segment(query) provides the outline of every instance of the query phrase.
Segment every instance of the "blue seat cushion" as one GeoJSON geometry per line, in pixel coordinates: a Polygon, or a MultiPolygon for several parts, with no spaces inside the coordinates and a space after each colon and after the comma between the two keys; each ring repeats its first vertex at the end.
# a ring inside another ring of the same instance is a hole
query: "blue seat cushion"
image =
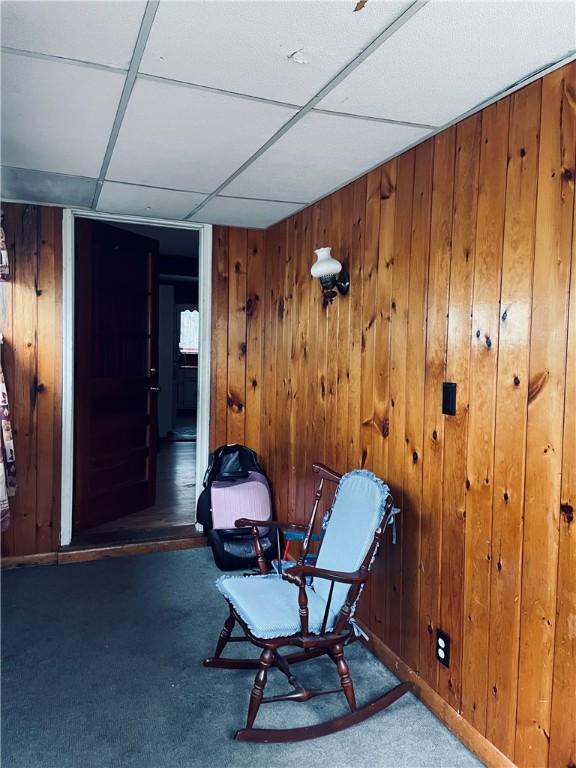
{"type": "MultiPolygon", "coordinates": [[[[232,605],[254,636],[264,639],[283,637],[299,634],[301,629],[298,605],[298,587],[284,580],[275,573],[264,576],[235,576],[223,575],[216,581],[216,587],[232,605]]],[[[309,632],[319,634],[324,616],[326,602],[311,588],[307,588],[309,619],[309,632]]],[[[327,623],[327,630],[332,630],[337,614],[331,610],[327,623]]]]}

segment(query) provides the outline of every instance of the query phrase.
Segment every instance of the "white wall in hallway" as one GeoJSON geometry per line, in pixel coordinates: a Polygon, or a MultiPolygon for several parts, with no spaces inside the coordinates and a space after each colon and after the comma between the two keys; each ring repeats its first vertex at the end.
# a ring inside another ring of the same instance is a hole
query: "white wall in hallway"
{"type": "Polygon", "coordinates": [[[168,431],[173,429],[173,390],[174,354],[174,285],[159,285],[159,339],[158,362],[159,366],[158,377],[159,385],[161,389],[158,401],[158,421],[160,438],[166,437],[168,431]]]}

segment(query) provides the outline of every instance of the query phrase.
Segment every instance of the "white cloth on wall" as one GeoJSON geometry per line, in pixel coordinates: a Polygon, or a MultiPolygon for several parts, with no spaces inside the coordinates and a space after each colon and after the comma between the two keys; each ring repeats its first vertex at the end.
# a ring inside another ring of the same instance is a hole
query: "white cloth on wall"
{"type": "Polygon", "coordinates": [[[0,226],[0,279],[7,279],[9,275],[9,262],[4,230],[2,226],[0,226]]]}
{"type": "MultiPolygon", "coordinates": [[[[7,389],[2,368],[0,355],[0,473],[0,526],[3,531],[10,525],[9,497],[16,494],[16,470],[14,444],[10,419],[10,414],[7,389]]],[[[0,333],[0,351],[2,346],[2,338],[0,333]]]]}

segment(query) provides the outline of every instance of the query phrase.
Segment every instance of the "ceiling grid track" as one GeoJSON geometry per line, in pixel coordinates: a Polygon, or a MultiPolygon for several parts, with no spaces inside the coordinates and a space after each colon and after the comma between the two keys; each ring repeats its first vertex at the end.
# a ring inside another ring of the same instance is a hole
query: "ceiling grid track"
{"type": "Polygon", "coordinates": [[[128,71],[126,68],[120,67],[74,58],[59,56],[42,52],[39,52],[2,45],[0,49],[3,53],[40,60],[86,67],[93,69],[124,74],[128,71]]]}
{"type": "Polygon", "coordinates": [[[144,13],[128,71],[118,106],[94,193],[91,208],[96,209],[114,149],[135,82],[155,16],[159,5],[159,0],[148,0],[144,13]]]}
{"type": "MultiPolygon", "coordinates": [[[[137,79],[147,81],[176,86],[226,96],[235,97],[255,102],[299,110],[303,108],[298,104],[253,95],[162,76],[144,72],[137,72],[137,79]]],[[[127,68],[79,59],[6,46],[0,46],[0,50],[7,54],[64,64],[81,66],[97,70],[124,74],[128,72],[127,68]]],[[[365,115],[328,109],[314,108],[315,113],[401,126],[429,129],[435,129],[439,126],[390,118],[365,115]]]]}
{"type": "Polygon", "coordinates": [[[187,214],[185,221],[195,215],[271,147],[308,113],[312,111],[317,104],[386,41],[426,5],[431,0],[417,0],[406,9],[390,24],[365,48],[344,67],[325,85],[291,118],[247,160],[203,201],[187,214]]]}

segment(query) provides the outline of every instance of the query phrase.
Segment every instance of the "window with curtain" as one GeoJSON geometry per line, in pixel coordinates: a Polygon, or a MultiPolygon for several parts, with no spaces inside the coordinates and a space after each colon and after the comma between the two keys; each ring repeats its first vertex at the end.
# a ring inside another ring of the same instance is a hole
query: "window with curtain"
{"type": "Polygon", "coordinates": [[[180,332],[179,349],[182,354],[197,354],[199,346],[199,314],[198,310],[187,310],[180,312],[180,332]]]}

